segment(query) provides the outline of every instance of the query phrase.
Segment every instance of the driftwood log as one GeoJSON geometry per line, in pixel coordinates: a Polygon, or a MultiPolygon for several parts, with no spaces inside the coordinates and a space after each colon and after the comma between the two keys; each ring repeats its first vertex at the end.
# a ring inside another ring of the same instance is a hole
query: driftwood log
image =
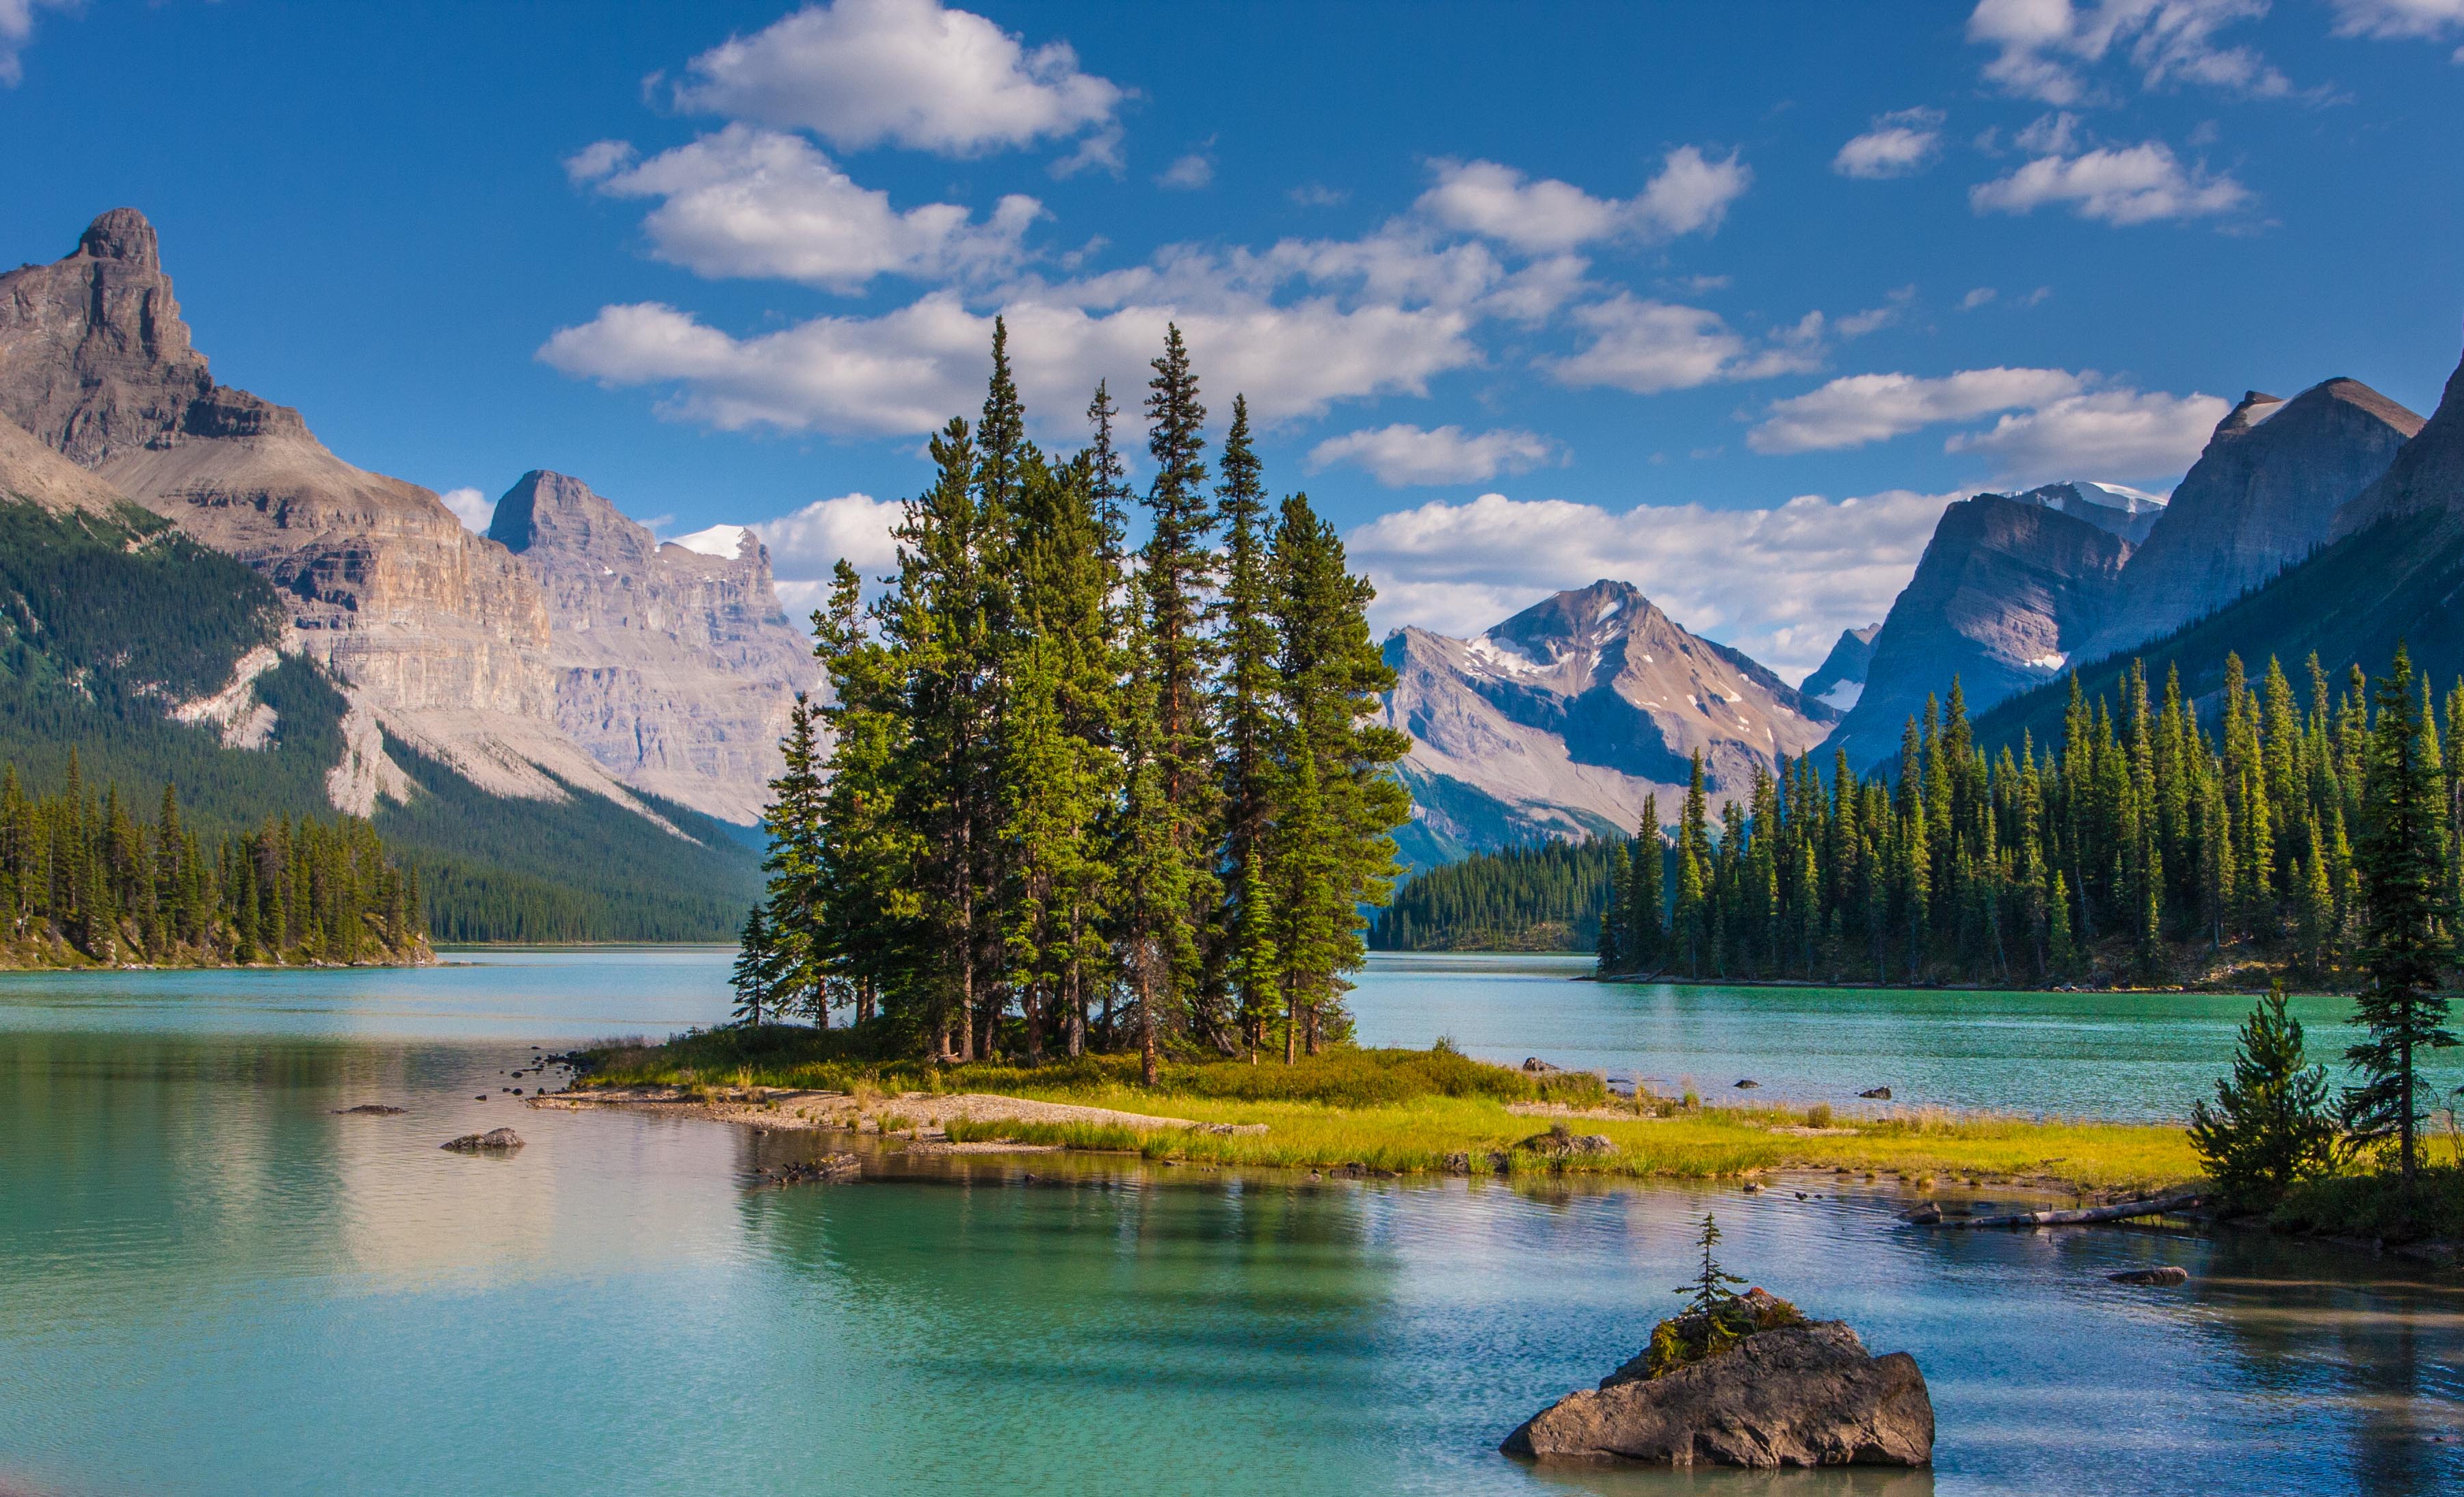
{"type": "Polygon", "coordinates": [[[2136,1200],[2095,1208],[2049,1210],[1964,1218],[1945,1218],[1937,1208],[1927,1208],[1907,1219],[1916,1224],[1964,1228],[2003,1227],[2096,1223],[2166,1214],[2198,1204],[2204,1199],[2200,1192],[2182,1192],[2163,1197],[2136,1200]]]}

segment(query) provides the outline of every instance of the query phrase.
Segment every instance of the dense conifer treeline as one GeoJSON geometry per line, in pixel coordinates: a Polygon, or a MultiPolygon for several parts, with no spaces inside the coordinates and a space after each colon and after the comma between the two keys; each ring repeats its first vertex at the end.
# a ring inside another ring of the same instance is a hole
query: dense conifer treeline
{"type": "Polygon", "coordinates": [[[766,825],[772,838],[768,897],[747,925],[737,984],[746,1020],[798,1012],[826,1025],[839,1008],[902,1050],[958,1060],[1137,1046],[1150,1083],[1166,1048],[1295,1055],[1346,1038],[1345,975],[1363,959],[1361,906],[1385,902],[1408,797],[1391,772],[1409,737],[1366,722],[1393,679],[1367,629],[1368,583],[1349,573],[1341,541],[1300,494],[1270,509],[1243,400],[1236,397],[1211,494],[1199,383],[1177,328],[1170,330],[1145,402],[1154,477],[1143,496],[1149,539],[1128,552],[1128,487],[1112,432],[1118,412],[1100,384],[1089,410],[1089,445],[1062,459],[1030,443],[999,321],[980,422],[954,419],[931,443],[936,481],[905,506],[889,592],[866,605],[859,577],[843,561],[814,626],[834,700],[797,708],[766,825]]]}
{"type": "Polygon", "coordinates": [[[1391,905],[1377,915],[1368,942],[1373,949],[1390,951],[1585,951],[1596,949],[1601,919],[1614,883],[1613,862],[1630,855],[1624,843],[1595,836],[1577,843],[1559,839],[1495,851],[1423,870],[1397,888],[1391,905]]]}
{"type": "MultiPolygon", "coordinates": [[[[2393,698],[2372,692],[2358,666],[2339,684],[2309,661],[2306,709],[2276,661],[2255,691],[2236,657],[2227,661],[2221,717],[2211,734],[2169,677],[2160,697],[2136,669],[2122,677],[2121,699],[2072,697],[2059,750],[2026,741],[1991,759],[1974,744],[1956,681],[1947,706],[1908,724],[1896,772],[1856,780],[1840,757],[1828,782],[1804,760],[1764,773],[1711,826],[1699,763],[1672,837],[1653,826],[1616,871],[1599,949],[1602,973],[1903,982],[1952,980],[2035,985],[2102,976],[2149,982],[2184,980],[2239,958],[2280,960],[2311,980],[2327,980],[2362,965],[2368,872],[2355,844],[2394,781],[2373,737],[2393,698]]],[[[2400,652],[2392,674],[2418,728],[2418,752],[2436,786],[2436,812],[2399,839],[2435,865],[2443,929],[2453,931],[2462,865],[2447,853],[2464,827],[2464,758],[2441,758],[2439,717],[2451,741],[2464,729],[2464,683],[2437,708],[2400,652]]]]}
{"type": "Polygon", "coordinates": [[[390,962],[420,959],[428,954],[417,874],[397,870],[372,827],[362,820],[269,819],[258,830],[209,846],[185,823],[175,788],[167,786],[151,823],[131,812],[114,784],[98,798],[86,787],[73,755],[58,791],[29,797],[11,763],[0,774],[0,956],[18,963],[133,962],[184,965],[390,962]]]}

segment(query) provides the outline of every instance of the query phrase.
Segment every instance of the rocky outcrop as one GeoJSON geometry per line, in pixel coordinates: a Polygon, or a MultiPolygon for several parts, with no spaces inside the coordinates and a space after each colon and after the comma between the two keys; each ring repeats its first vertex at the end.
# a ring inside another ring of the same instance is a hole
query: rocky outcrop
{"type": "MultiPolygon", "coordinates": [[[[183,319],[153,228],[136,209],[120,209],[97,218],[66,258],[0,275],[0,413],[102,485],[170,519],[198,541],[246,561],[276,587],[288,610],[284,645],[329,665],[350,698],[349,747],[328,782],[335,805],[364,814],[383,797],[407,796],[411,782],[383,748],[386,735],[444,760],[484,791],[561,800],[570,788],[590,789],[648,813],[610,771],[560,729],[547,598],[537,578],[502,545],[470,533],[429,490],[351,466],[316,440],[297,411],[215,382],[183,319]]],[[[16,463],[0,432],[0,463],[16,463]]]]}
{"type": "Polygon", "coordinates": [[[1777,755],[1800,756],[1820,740],[1834,716],[1744,654],[1684,631],[1630,583],[1605,581],[1553,596],[1468,641],[1408,627],[1387,640],[1385,657],[1399,680],[1384,700],[1384,721],[1414,736],[1414,747],[1402,769],[1415,789],[1415,818],[1463,847],[1491,847],[1545,835],[1614,830],[1632,835],[1647,794],[1658,794],[1663,818],[1675,819],[1693,752],[1704,754],[1708,786],[1718,801],[1746,792],[1755,768],[1771,766],[1777,755]]]}
{"type": "Polygon", "coordinates": [[[2253,391],[2220,423],[2202,455],[2178,485],[2144,544],[2132,553],[2108,618],[2074,654],[2081,663],[2104,658],[2167,634],[2264,583],[2329,540],[2339,513],[2387,471],[2402,447],[2423,425],[2421,417],[2359,382],[2340,378],[2321,383],[2288,401],[2253,391]]]}
{"type": "Polygon", "coordinates": [[[2350,536],[2395,517],[2430,513],[2464,517],[2464,363],[2460,363],[2446,384],[2439,406],[2375,480],[2337,516],[2333,533],[2339,537],[2350,536]]]}
{"type": "Polygon", "coordinates": [[[1823,662],[1798,685],[1799,695],[1844,713],[1853,707],[1861,693],[1871,661],[1874,641],[1881,629],[1881,622],[1843,631],[1823,662]]]}
{"type": "Polygon", "coordinates": [[[500,1127],[479,1134],[461,1135],[439,1146],[442,1150],[464,1153],[510,1153],[524,1148],[524,1140],[510,1127],[500,1127]]]}
{"type": "Polygon", "coordinates": [[[58,454],[14,422],[0,415],[0,499],[33,503],[55,514],[83,513],[106,516],[126,498],[106,483],[58,454]]]}
{"type": "Polygon", "coordinates": [[[1927,695],[1945,696],[1956,676],[1971,714],[2058,674],[2103,621],[2131,545],[2132,517],[2110,506],[2049,504],[2042,489],[2023,495],[1982,495],[1947,507],[1910,582],[1895,601],[1875,642],[1864,689],[1825,747],[1845,750],[1853,768],[1865,769],[1897,752],[1905,721],[1922,715],[1927,695]]]}
{"type": "Polygon", "coordinates": [[[1593,1389],[1573,1392],[1519,1427],[1500,1447],[1507,1453],[1545,1463],[1635,1462],[1675,1465],[1716,1464],[1765,1468],[1851,1464],[1928,1465],[1934,1440],[1934,1414],[1922,1372],[1907,1353],[1870,1356],[1855,1332],[1841,1321],[1790,1325],[1748,1335],[1724,1354],[1650,1377],[1640,1356],[1593,1389]]]}
{"type": "Polygon", "coordinates": [[[808,640],[788,622],[776,598],[767,551],[752,534],[736,527],[687,539],[718,554],[658,539],[577,478],[535,470],[498,500],[490,531],[538,579],[545,592],[550,627],[541,662],[552,684],[556,723],[619,780],[740,825],[757,821],[781,762],[778,745],[794,693],[815,690],[820,676],[808,640]]]}

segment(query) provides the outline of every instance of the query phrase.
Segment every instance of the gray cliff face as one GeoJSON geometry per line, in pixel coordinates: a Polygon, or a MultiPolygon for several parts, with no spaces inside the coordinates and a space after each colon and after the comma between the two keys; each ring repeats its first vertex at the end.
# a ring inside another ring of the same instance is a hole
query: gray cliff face
{"type": "Polygon", "coordinates": [[[1384,654],[1400,678],[1385,703],[1384,719],[1416,740],[1404,771],[1416,785],[1416,816],[1463,846],[1492,846],[1546,834],[1636,828],[1646,794],[1658,794],[1663,820],[1675,820],[1694,751],[1702,751],[1714,803],[1746,793],[1755,769],[1804,753],[1820,740],[1835,713],[1804,698],[1749,657],[1684,631],[1631,584],[1605,581],[1551,597],[1473,639],[1460,640],[1411,627],[1389,639],[1384,654]]]}
{"type": "Polygon", "coordinates": [[[291,598],[297,639],[380,709],[407,714],[472,712],[544,716],[546,690],[523,663],[523,650],[544,645],[546,622],[539,592],[503,550],[467,533],[431,492],[347,465],[313,438],[297,411],[215,383],[194,346],[160,261],[155,231],[140,212],[122,208],[99,217],[66,258],[0,275],[0,412],[122,494],[178,524],[202,542],[250,562],[291,598]]]}
{"type": "Polygon", "coordinates": [[[2464,363],[2460,363],[2445,386],[2439,406],[2376,479],[2337,516],[2333,533],[2339,537],[2351,535],[2395,516],[2435,511],[2464,517],[2464,363]]]}
{"type": "Polygon", "coordinates": [[[552,682],[556,723],[617,779],[728,821],[757,820],[781,762],[778,745],[794,693],[815,690],[820,675],[808,642],[792,627],[777,602],[766,549],[747,532],[734,556],[716,556],[660,541],[577,478],[535,470],[498,501],[490,532],[538,581],[546,595],[550,635],[540,660],[552,682]]]}
{"type": "Polygon", "coordinates": [[[1843,631],[1823,662],[1799,684],[1800,696],[1844,713],[1852,708],[1861,694],[1873,653],[1873,645],[1882,627],[1880,622],[1843,631]]]}
{"type": "Polygon", "coordinates": [[[2074,653],[2082,665],[2162,637],[2260,585],[2331,539],[2338,513],[2379,477],[2423,424],[2419,416],[2356,381],[2334,378],[2286,401],[2251,391],[2222,423],[2127,565],[2112,611],[2100,629],[2074,653]]]}
{"type": "Polygon", "coordinates": [[[1946,696],[1956,676],[1970,713],[1978,713],[2025,688],[2054,677],[2102,623],[2132,545],[2123,534],[2025,496],[1984,495],[1948,506],[1910,582],[1895,602],[1876,641],[1862,693],[1825,746],[1846,750],[1852,766],[1861,771],[1897,751],[1905,720],[1922,715],[1927,695],[1946,696]]]}

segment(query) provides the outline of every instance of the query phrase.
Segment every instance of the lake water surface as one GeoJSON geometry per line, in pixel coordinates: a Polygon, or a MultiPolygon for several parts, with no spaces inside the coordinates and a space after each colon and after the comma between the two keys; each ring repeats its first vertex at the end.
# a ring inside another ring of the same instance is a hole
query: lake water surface
{"type": "MultiPolygon", "coordinates": [[[[82,1497],[230,1493],[684,1492],[2431,1492],[2464,1490],[2464,1282],[2354,1254],[2134,1231],[1952,1235],[1901,1227],[1890,1198],[1822,1177],[1793,1192],[1650,1186],[1572,1191],[1475,1182],[1326,1182],[1038,1156],[900,1166],[887,1155],[859,1187],[751,1190],[755,1169],[820,1147],[818,1139],[627,1115],[534,1112],[495,1093],[533,1046],[713,1022],[726,1011],[724,951],[495,952],[430,972],[23,975],[0,980],[0,1492],[82,1497]],[[1536,1407],[1623,1361],[1669,1307],[1701,1212],[1717,1211],[1730,1266],[1924,1365],[1941,1423],[1931,1473],[1535,1473],[1493,1454],[1496,1440],[1536,1407]],[[530,1144],[503,1160],[441,1153],[443,1138],[507,1122],[530,1144]],[[2121,1290],[2103,1273],[2166,1261],[2191,1269],[2187,1290],[2121,1290]],[[363,1101],[407,1107],[401,1116],[336,1116],[363,1101]]],[[[1880,1081],[1923,1103],[2118,1115],[2176,1116],[2220,1066],[2245,1001],[1617,987],[1563,980],[1580,966],[1538,958],[1380,958],[1355,997],[1365,1041],[1422,1045],[1441,1034],[1492,1058],[1541,1057],[1712,1090],[1749,1074],[1779,1095],[1835,1099],[1880,1081]]],[[[2304,1017],[2330,1034],[2341,1006],[2319,1000],[2304,1017]]]]}

